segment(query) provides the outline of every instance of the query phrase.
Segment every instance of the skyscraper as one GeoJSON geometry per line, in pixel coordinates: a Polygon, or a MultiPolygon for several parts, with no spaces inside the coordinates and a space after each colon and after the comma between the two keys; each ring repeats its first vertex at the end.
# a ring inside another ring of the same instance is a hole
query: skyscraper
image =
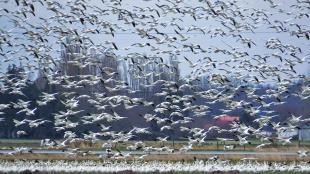
{"type": "Polygon", "coordinates": [[[60,69],[62,75],[66,75],[71,76],[80,75],[86,73],[87,75],[87,72],[82,72],[86,70],[84,70],[77,65],[82,64],[83,64],[85,60],[83,56],[84,55],[86,54],[87,50],[85,49],[83,49],[82,45],[76,38],[72,37],[66,37],[62,43],[61,48],[61,61],[59,65],[59,71],[60,69]]]}
{"type": "MultiPolygon", "coordinates": [[[[309,80],[310,76],[310,57],[308,57],[305,59],[305,63],[307,64],[306,73],[305,71],[305,75],[309,80]]],[[[310,55],[309,53],[308,55],[310,55]]]]}

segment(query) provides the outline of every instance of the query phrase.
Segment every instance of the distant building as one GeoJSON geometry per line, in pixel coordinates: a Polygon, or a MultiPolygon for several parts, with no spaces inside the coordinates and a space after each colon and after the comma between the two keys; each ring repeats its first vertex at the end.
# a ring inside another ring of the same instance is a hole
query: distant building
{"type": "Polygon", "coordinates": [[[63,42],[61,46],[61,61],[58,68],[60,71],[61,75],[76,76],[76,75],[89,74],[88,69],[84,68],[83,69],[78,66],[79,64],[83,65],[85,63],[85,59],[82,55],[86,55],[87,51],[88,50],[84,49],[78,39],[76,39],[73,37],[67,37],[61,42],[63,42]]]}
{"type": "Polygon", "coordinates": [[[284,131],[278,133],[278,138],[289,138],[291,137],[295,139],[295,138],[299,140],[300,141],[309,141],[310,139],[310,126],[302,126],[301,128],[297,129],[297,128],[284,131]]]}
{"type": "Polygon", "coordinates": [[[143,95],[141,97],[153,96],[153,94],[156,90],[156,86],[151,85],[158,80],[164,80],[177,82],[180,78],[180,74],[178,64],[179,64],[178,60],[176,56],[172,55],[166,60],[160,57],[146,57],[141,55],[137,55],[137,56],[124,59],[120,62],[119,66],[122,80],[127,82],[130,88],[135,91],[139,91],[139,93],[143,95]]]}
{"type": "MultiPolygon", "coordinates": [[[[308,78],[310,78],[310,67],[309,63],[308,63],[307,72],[305,72],[305,76],[308,78]]],[[[308,57],[305,62],[309,62],[310,62],[310,57],[308,57]]]]}
{"type": "Polygon", "coordinates": [[[212,126],[216,125],[217,126],[228,126],[234,121],[240,121],[240,117],[238,116],[230,116],[226,115],[228,116],[224,116],[217,119],[213,122],[205,124],[204,127],[206,129],[207,129],[212,126]]]}
{"type": "Polygon", "coordinates": [[[240,117],[238,116],[222,116],[224,117],[219,117],[221,118],[217,119],[217,122],[221,123],[222,121],[223,123],[226,122],[239,121],[240,119],[240,117]]]}
{"type": "MultiPolygon", "coordinates": [[[[206,130],[209,130],[210,127],[217,126],[221,128],[229,129],[231,126],[232,122],[241,120],[239,116],[228,116],[228,115],[219,118],[215,120],[213,119],[209,120],[211,119],[204,120],[205,124],[204,122],[203,128],[206,130]]],[[[217,137],[234,138],[235,138],[235,134],[230,132],[224,132],[212,131],[208,133],[208,138],[212,139],[216,139],[217,137]]]]}
{"type": "MultiPolygon", "coordinates": [[[[65,75],[74,77],[74,80],[78,80],[80,75],[92,75],[99,76],[105,78],[110,78],[102,72],[102,69],[105,69],[107,73],[111,73],[116,72],[114,78],[115,79],[120,79],[118,65],[117,57],[113,54],[107,53],[102,52],[103,48],[100,50],[93,48],[77,38],[68,36],[62,40],[60,60],[57,64],[54,71],[58,71],[57,75],[63,76],[65,75]]],[[[40,68],[36,82],[37,86],[42,90],[45,86],[47,82],[44,77],[50,74],[49,66],[50,62],[45,62],[41,61],[39,65],[45,65],[40,68]]],[[[98,86],[93,86],[88,89],[96,91],[103,88],[97,85],[98,86]]]]}
{"type": "Polygon", "coordinates": [[[308,65],[308,72],[307,77],[310,78],[310,65],[308,65]]]}
{"type": "Polygon", "coordinates": [[[286,139],[284,138],[296,137],[298,134],[298,129],[289,129],[289,130],[278,132],[278,138],[283,138],[286,139]]]}
{"type": "Polygon", "coordinates": [[[179,63],[178,59],[176,55],[171,55],[169,58],[170,71],[169,76],[170,74],[169,80],[172,81],[176,82],[179,81],[180,78],[179,63]]]}
{"type": "Polygon", "coordinates": [[[303,126],[305,127],[301,127],[298,131],[298,139],[301,141],[309,141],[310,139],[310,126],[303,126]]]}
{"type": "MultiPolygon", "coordinates": [[[[68,36],[63,39],[61,45],[61,53],[59,61],[55,66],[58,76],[72,76],[73,80],[79,81],[80,77],[79,75],[92,75],[102,77],[103,79],[112,77],[107,74],[114,74],[112,79],[121,80],[127,83],[129,88],[135,91],[139,91],[139,97],[151,97],[159,88],[153,85],[153,83],[160,79],[163,80],[178,82],[180,78],[179,63],[176,55],[171,55],[167,58],[157,57],[158,56],[148,57],[141,55],[123,58],[117,58],[113,52],[106,48],[94,48],[86,42],[77,37],[73,36],[68,36]]],[[[49,74],[48,69],[44,69],[39,72],[36,82],[42,90],[47,83],[43,77],[49,74]]],[[[96,91],[103,88],[98,84],[85,88],[85,90],[89,90],[96,91]]],[[[115,85],[112,81],[111,86],[115,85]]],[[[40,63],[44,64],[45,62],[40,63]]]]}

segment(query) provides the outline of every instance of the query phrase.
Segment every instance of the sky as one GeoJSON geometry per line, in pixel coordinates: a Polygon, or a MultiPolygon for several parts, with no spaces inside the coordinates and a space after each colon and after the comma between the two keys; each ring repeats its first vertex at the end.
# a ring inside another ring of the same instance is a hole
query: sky
{"type": "MultiPolygon", "coordinates": [[[[157,23],[167,24],[167,26],[157,26],[156,28],[172,37],[178,36],[175,32],[176,26],[173,24],[177,24],[185,30],[179,32],[188,40],[184,41],[178,41],[172,44],[178,48],[168,47],[166,43],[159,45],[152,41],[141,37],[136,33],[136,29],[142,28],[147,28],[137,21],[137,26],[133,27],[118,20],[118,14],[104,16],[100,17],[103,21],[120,26],[122,29],[115,28],[115,36],[102,32],[99,34],[85,34],[85,37],[90,37],[95,44],[101,44],[107,47],[113,48],[110,42],[115,42],[120,49],[113,52],[121,59],[131,54],[135,53],[144,54],[150,56],[159,56],[165,58],[169,57],[169,54],[165,54],[165,51],[171,51],[176,54],[180,62],[181,75],[185,76],[191,73],[195,69],[190,67],[184,56],[188,58],[194,63],[205,57],[211,57],[213,61],[217,63],[217,68],[213,69],[207,67],[208,73],[226,73],[223,69],[231,71],[239,71],[238,63],[230,63],[231,67],[221,66],[221,62],[228,61],[232,58],[226,55],[215,53],[216,48],[232,50],[240,52],[246,52],[250,54],[248,59],[254,64],[259,64],[252,60],[253,54],[266,55],[277,54],[287,58],[289,55],[282,54],[279,50],[266,49],[266,41],[272,39],[279,39],[283,44],[296,46],[301,48],[302,52],[297,56],[305,60],[310,57],[309,42],[306,38],[298,38],[292,35],[288,32],[277,32],[272,28],[261,21],[257,24],[254,33],[247,31],[233,32],[237,35],[240,34],[244,37],[249,38],[257,45],[250,48],[245,44],[240,43],[238,37],[226,36],[223,37],[219,35],[210,37],[210,34],[204,34],[198,30],[186,32],[190,26],[195,26],[204,28],[212,33],[219,29],[227,30],[222,25],[222,21],[215,20],[210,17],[206,19],[207,14],[197,14],[203,17],[196,21],[190,16],[183,16],[176,13],[172,13],[165,16],[158,17],[157,23]],[[182,46],[188,44],[199,45],[209,52],[201,53],[194,54],[189,50],[182,46]],[[147,47],[142,48],[131,46],[136,43],[149,43],[157,47],[163,51],[153,51],[147,47]],[[174,22],[170,22],[174,18],[179,18],[174,22]]],[[[294,28],[291,24],[296,23],[309,30],[310,26],[310,22],[309,18],[295,19],[292,14],[300,13],[290,7],[296,1],[283,0],[277,0],[273,1],[279,6],[270,9],[270,4],[265,1],[258,1],[236,0],[231,2],[235,5],[244,10],[244,14],[250,15],[253,9],[262,10],[270,16],[270,21],[277,20],[283,22],[285,26],[289,26],[293,29],[294,28]]],[[[24,31],[12,25],[11,16],[4,16],[5,12],[1,9],[0,26],[1,30],[7,31],[16,38],[11,40],[15,43],[33,44],[22,34],[24,31]]],[[[117,7],[132,11],[137,11],[138,7],[144,9],[148,7],[152,8],[156,8],[156,4],[172,4],[167,1],[147,1],[139,0],[135,1],[123,0],[122,5],[117,7]]],[[[27,22],[35,26],[46,25],[38,17],[45,18],[50,17],[56,14],[46,10],[41,4],[35,2],[36,16],[34,17],[30,15],[27,19],[23,19],[23,22],[27,22]]],[[[43,51],[55,58],[60,58],[60,47],[59,37],[52,32],[49,36],[45,36],[50,42],[46,44],[52,49],[47,51],[42,48],[43,51]]],[[[23,58],[20,60],[17,58],[28,54],[17,47],[10,51],[16,51],[15,56],[10,58],[12,61],[5,62],[3,58],[0,67],[1,71],[5,71],[8,64],[21,62],[25,65],[28,61],[23,58]]],[[[186,7],[205,7],[205,3],[200,1],[195,1],[185,0],[177,6],[181,8],[186,7]]],[[[88,0],[89,4],[103,9],[110,8],[114,3],[106,1],[104,2],[93,0],[88,0]]],[[[309,64],[306,60],[303,64],[298,64],[294,67],[298,74],[307,74],[309,70],[309,64]]],[[[65,25],[79,31],[87,29],[98,29],[90,24],[82,25],[78,23],[73,25],[65,25]]],[[[280,62],[277,58],[271,57],[266,64],[272,66],[280,68],[285,68],[284,62],[280,62]]],[[[16,10],[16,4],[12,1],[8,3],[0,2],[1,8],[5,8],[11,11],[16,10]]],[[[50,26],[59,26],[59,23],[54,20],[49,20],[50,26]]],[[[69,13],[70,9],[63,9],[63,13],[69,13]]],[[[92,14],[92,10],[85,10],[85,13],[92,14]]],[[[59,3],[70,3],[74,1],[63,1],[59,3]]],[[[31,58],[31,64],[35,64],[31,58]]],[[[258,72],[246,72],[255,74],[258,72]]],[[[157,15],[154,11],[152,15],[157,15]]],[[[5,50],[10,50],[10,48],[5,48],[5,50]]],[[[217,3],[215,0],[211,3],[217,3]]],[[[243,23],[248,21],[239,21],[243,23]]]]}

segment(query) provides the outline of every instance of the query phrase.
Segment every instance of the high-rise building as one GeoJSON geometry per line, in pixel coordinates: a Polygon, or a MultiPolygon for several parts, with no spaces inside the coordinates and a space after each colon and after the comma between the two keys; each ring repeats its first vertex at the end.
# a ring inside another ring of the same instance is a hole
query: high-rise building
{"type": "MultiPolygon", "coordinates": [[[[61,76],[65,75],[69,76],[73,76],[73,79],[78,80],[80,75],[90,75],[99,76],[104,79],[109,77],[105,74],[101,71],[104,70],[111,72],[116,72],[114,79],[119,79],[118,72],[118,64],[116,56],[113,54],[104,53],[96,48],[94,48],[87,46],[87,43],[81,42],[78,38],[72,37],[67,37],[62,41],[61,48],[61,52],[60,59],[55,69],[60,73],[56,73],[61,76]]],[[[45,86],[42,84],[46,84],[46,80],[44,78],[48,72],[44,72],[41,70],[38,74],[37,82],[38,86],[45,86]]],[[[100,89],[96,87],[92,88],[100,89]]]]}
{"type": "MultiPolygon", "coordinates": [[[[56,68],[59,73],[57,74],[61,76],[65,75],[70,76],[75,80],[79,80],[80,76],[78,75],[92,75],[100,77],[104,79],[110,78],[112,73],[114,79],[123,81],[128,83],[130,89],[136,91],[140,91],[144,94],[140,97],[150,96],[159,89],[151,85],[158,80],[179,81],[180,76],[179,67],[177,56],[173,55],[167,58],[138,56],[129,58],[119,61],[113,52],[105,51],[105,48],[99,49],[94,47],[84,46],[88,44],[74,37],[66,37],[61,45],[61,58],[56,68]]],[[[88,88],[86,90],[96,91],[103,88],[99,84],[88,88]]],[[[113,83],[108,85],[114,85],[113,83]]]]}
{"type": "Polygon", "coordinates": [[[304,74],[307,79],[310,79],[310,57],[307,57],[305,60],[305,64],[307,65],[306,70],[304,74]]]}
{"type": "Polygon", "coordinates": [[[170,79],[168,80],[172,81],[176,81],[175,82],[179,81],[180,78],[179,63],[178,59],[176,55],[172,55],[169,57],[170,73],[171,71],[170,75],[170,79]]]}
{"type": "Polygon", "coordinates": [[[61,54],[62,62],[60,63],[59,68],[62,72],[63,75],[73,76],[80,75],[95,75],[102,76],[104,75],[101,71],[106,68],[108,68],[113,71],[118,72],[118,64],[116,56],[106,53],[99,52],[97,48],[88,47],[84,46],[77,40],[73,38],[67,37],[65,40],[65,44],[62,44],[62,49],[61,54]]]}
{"type": "Polygon", "coordinates": [[[87,50],[83,48],[83,46],[79,41],[77,38],[71,37],[66,37],[63,42],[61,46],[61,61],[59,65],[59,69],[62,75],[74,76],[77,75],[87,74],[90,72],[85,72],[86,68],[82,68],[78,65],[83,65],[85,62],[85,56],[87,52],[87,50]]]}
{"type": "Polygon", "coordinates": [[[139,91],[145,95],[143,96],[152,96],[153,93],[156,92],[156,86],[151,85],[158,80],[178,81],[180,77],[179,67],[178,66],[179,62],[176,56],[171,56],[164,61],[164,59],[159,57],[153,57],[137,56],[128,58],[121,63],[122,79],[127,82],[132,90],[139,91]]]}

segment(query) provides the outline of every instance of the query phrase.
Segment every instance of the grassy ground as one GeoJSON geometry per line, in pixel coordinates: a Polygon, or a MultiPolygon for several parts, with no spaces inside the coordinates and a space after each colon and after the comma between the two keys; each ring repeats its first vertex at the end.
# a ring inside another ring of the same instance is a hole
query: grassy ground
{"type": "MultiPolygon", "coordinates": [[[[262,142],[255,140],[251,140],[251,145],[240,146],[237,141],[229,141],[224,143],[219,141],[211,140],[206,143],[201,145],[197,145],[193,147],[193,150],[210,150],[208,151],[217,150],[223,150],[224,145],[236,145],[235,151],[297,151],[301,149],[310,150],[310,142],[302,142],[294,141],[293,143],[286,145],[279,144],[275,144],[267,146],[262,149],[256,149],[256,146],[262,142]]],[[[18,140],[4,139],[0,139],[0,148],[5,149],[11,147],[30,147],[34,149],[39,149],[44,147],[40,147],[40,140],[18,140]]],[[[174,143],[170,141],[163,143],[152,141],[143,141],[147,146],[158,147],[162,147],[163,145],[168,146],[177,150],[188,143],[185,141],[175,141],[174,143]]],[[[106,141],[98,141],[95,143],[86,143],[72,144],[71,147],[74,148],[78,148],[86,150],[102,150],[102,145],[106,141]]],[[[128,142],[122,143],[114,144],[114,148],[120,150],[125,150],[128,145],[134,144],[134,142],[128,142]]]]}
{"type": "MultiPolygon", "coordinates": [[[[233,151],[263,151],[267,152],[286,151],[296,152],[301,149],[306,150],[310,150],[310,142],[303,142],[299,145],[296,141],[291,144],[285,146],[276,144],[268,146],[262,149],[257,149],[255,148],[260,142],[256,140],[251,140],[252,144],[250,145],[242,146],[238,145],[238,142],[232,141],[224,143],[227,144],[225,145],[232,144],[236,145],[236,147],[233,151]]],[[[97,155],[77,156],[73,156],[61,154],[35,154],[27,153],[25,154],[20,154],[12,156],[10,155],[0,154],[0,159],[7,160],[23,159],[28,160],[100,160],[97,155]]],[[[258,160],[275,161],[287,161],[302,160],[296,156],[281,156],[271,155],[265,154],[267,155],[218,155],[220,159],[227,160],[238,160],[244,158],[258,158],[258,160]]],[[[214,155],[194,155],[175,154],[171,155],[150,155],[144,158],[151,161],[153,160],[182,161],[190,161],[198,159],[207,159],[214,155]]],[[[4,149],[11,147],[30,147],[36,149],[43,148],[40,145],[40,140],[16,140],[0,139],[0,148],[4,149]]],[[[209,151],[216,150],[223,150],[224,142],[208,141],[207,144],[193,146],[193,150],[209,151]]],[[[152,141],[145,141],[144,143],[148,146],[156,147],[160,147],[164,145],[177,150],[188,143],[184,141],[168,142],[163,143],[152,141]]],[[[79,148],[82,150],[105,150],[100,146],[106,141],[99,141],[92,144],[72,144],[71,147],[74,148],[79,148]]],[[[114,144],[113,150],[117,149],[122,151],[126,149],[127,145],[134,144],[134,142],[129,142],[125,143],[114,144]]],[[[310,156],[302,159],[303,160],[310,161],[310,156]]]]}
{"type": "MultiPolygon", "coordinates": [[[[84,156],[80,155],[76,155],[54,154],[36,154],[24,153],[26,154],[10,155],[3,155],[5,154],[0,155],[0,160],[34,160],[63,160],[80,161],[91,160],[95,161],[112,160],[127,160],[125,161],[137,160],[137,156],[132,156],[125,159],[113,159],[106,157],[100,157],[96,155],[88,155],[84,156]]],[[[271,155],[265,154],[267,155],[216,155],[222,160],[239,160],[245,158],[255,158],[259,161],[310,161],[310,157],[300,158],[296,155],[296,156],[289,155],[291,156],[277,155],[271,155]]],[[[144,157],[144,161],[188,161],[203,160],[207,160],[215,155],[196,154],[198,155],[178,154],[171,154],[159,155],[149,155],[144,157]]]]}
{"type": "MultiPolygon", "coordinates": [[[[20,160],[58,160],[81,161],[90,160],[99,161],[103,161],[108,159],[106,158],[100,158],[96,155],[90,155],[84,156],[80,155],[76,156],[60,154],[38,154],[24,153],[26,154],[10,155],[0,154],[0,160],[13,160],[11,161],[20,160]]],[[[283,146],[279,144],[275,144],[267,147],[261,150],[255,148],[260,142],[256,140],[251,140],[252,144],[245,146],[239,146],[237,142],[233,141],[225,143],[226,145],[231,144],[237,145],[234,151],[244,151],[242,150],[251,151],[290,151],[295,152],[301,149],[310,150],[310,142],[304,142],[300,143],[300,144],[296,141],[291,144],[283,146]]],[[[257,158],[258,161],[310,161],[310,156],[302,159],[297,156],[282,156],[270,155],[266,154],[267,155],[218,155],[220,160],[231,160],[232,162],[237,161],[243,158],[257,158]]],[[[144,158],[145,161],[152,161],[156,160],[161,161],[184,161],[207,160],[214,155],[196,155],[176,154],[171,155],[149,155],[144,158]]],[[[40,145],[40,140],[14,140],[0,139],[0,148],[19,147],[30,147],[36,149],[43,148],[40,145]]],[[[216,141],[208,141],[207,143],[199,146],[194,146],[194,150],[223,150],[224,143],[216,141]]],[[[168,142],[162,143],[151,141],[145,141],[147,146],[160,147],[164,145],[173,148],[177,149],[187,144],[187,142],[185,141],[168,142]]],[[[72,144],[71,147],[76,148],[95,150],[103,150],[101,147],[105,141],[99,141],[93,144],[72,144]]],[[[310,173],[310,172],[283,172],[272,171],[268,172],[259,172],[265,174],[289,174],[293,173],[300,174],[310,173]]],[[[128,142],[126,143],[120,143],[114,145],[114,149],[125,150],[127,146],[135,142],[128,142]]],[[[22,174],[60,174],[61,172],[57,173],[53,173],[35,172],[26,171],[22,174]]],[[[219,172],[211,172],[209,173],[226,174],[230,173],[235,174],[239,173],[238,171],[224,172],[217,171],[219,172]]],[[[126,159],[129,162],[133,160],[138,160],[134,157],[130,157],[126,159]]],[[[169,172],[172,174],[174,173],[179,174],[184,174],[189,172],[169,172]]],[[[128,174],[133,173],[132,171],[119,172],[119,173],[128,174]]],[[[191,172],[197,174],[201,174],[206,172],[191,172]]],[[[240,173],[249,174],[253,172],[242,172],[240,173]]],[[[6,173],[9,174],[18,174],[16,173],[6,173]]],[[[0,170],[0,174],[3,174],[0,170]]],[[[71,174],[70,172],[65,174],[71,174]]],[[[112,160],[117,160],[115,159],[109,159],[112,160]]]]}
{"type": "Polygon", "coordinates": [[[36,148],[40,147],[40,140],[33,140],[17,139],[0,139],[0,148],[15,147],[29,147],[36,148]]]}

